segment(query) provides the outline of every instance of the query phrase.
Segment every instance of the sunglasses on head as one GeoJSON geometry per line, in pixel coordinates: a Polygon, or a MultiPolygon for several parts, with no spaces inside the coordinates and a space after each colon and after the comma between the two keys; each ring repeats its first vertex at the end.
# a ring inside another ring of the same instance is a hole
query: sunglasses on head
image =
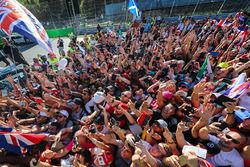
{"type": "Polygon", "coordinates": [[[227,134],[225,134],[225,135],[227,139],[231,139],[233,143],[238,144],[240,144],[240,142],[229,135],[227,134]]]}

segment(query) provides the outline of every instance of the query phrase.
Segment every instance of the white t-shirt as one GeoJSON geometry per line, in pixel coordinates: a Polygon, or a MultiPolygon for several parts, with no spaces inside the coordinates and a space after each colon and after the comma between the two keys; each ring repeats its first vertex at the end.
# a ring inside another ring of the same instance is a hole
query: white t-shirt
{"type": "MultiPolygon", "coordinates": [[[[244,167],[244,161],[240,154],[239,153],[236,149],[232,149],[231,151],[227,152],[225,152],[221,150],[220,153],[217,154],[212,157],[208,157],[207,160],[213,164],[215,166],[223,166],[240,167],[244,167]]],[[[216,136],[209,135],[209,140],[217,144],[219,140],[216,136]]]]}

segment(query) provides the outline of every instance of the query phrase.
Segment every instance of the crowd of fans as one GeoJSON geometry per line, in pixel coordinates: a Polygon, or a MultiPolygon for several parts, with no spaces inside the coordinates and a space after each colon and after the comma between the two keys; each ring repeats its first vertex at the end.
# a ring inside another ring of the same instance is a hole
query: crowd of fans
{"type": "Polygon", "coordinates": [[[59,40],[60,58],[52,53],[38,56],[32,65],[24,67],[27,75],[26,86],[26,92],[10,75],[7,79],[14,89],[5,97],[0,95],[1,115],[1,126],[22,133],[47,134],[47,137],[24,155],[16,155],[4,149],[0,152],[7,158],[1,161],[5,163],[18,163],[24,165],[39,166],[109,167],[159,167],[163,166],[172,167],[185,166],[189,167],[226,166],[237,167],[250,166],[250,142],[249,138],[250,124],[250,41],[246,24],[249,14],[241,10],[236,16],[228,16],[221,25],[221,18],[207,18],[203,20],[194,20],[185,16],[178,25],[167,24],[160,21],[154,22],[134,23],[125,34],[116,29],[104,33],[104,28],[94,35],[87,36],[83,39],[72,38],[67,52],[63,51],[63,40],[59,40]],[[236,88],[234,97],[225,93],[236,88]],[[244,87],[237,88],[237,84],[244,87]]]}

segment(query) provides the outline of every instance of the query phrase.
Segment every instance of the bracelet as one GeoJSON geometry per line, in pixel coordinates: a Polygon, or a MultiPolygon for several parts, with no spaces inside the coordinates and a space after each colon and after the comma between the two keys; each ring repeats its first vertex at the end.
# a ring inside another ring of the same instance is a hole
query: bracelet
{"type": "Polygon", "coordinates": [[[175,142],[173,141],[171,142],[167,142],[167,144],[175,144],[175,142]]]}
{"type": "Polygon", "coordinates": [[[231,112],[233,113],[226,113],[229,115],[234,115],[235,113],[235,111],[231,112]]]}

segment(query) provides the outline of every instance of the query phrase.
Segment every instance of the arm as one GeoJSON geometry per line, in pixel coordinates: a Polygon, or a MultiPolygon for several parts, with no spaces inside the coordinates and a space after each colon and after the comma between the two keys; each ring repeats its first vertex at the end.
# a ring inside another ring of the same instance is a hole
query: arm
{"type": "Polygon", "coordinates": [[[92,137],[88,138],[92,141],[92,143],[96,145],[97,147],[107,151],[112,151],[112,148],[108,145],[104,144],[104,143],[99,141],[96,139],[92,137]]]}
{"type": "Polygon", "coordinates": [[[125,111],[122,107],[121,109],[129,122],[129,123],[133,125],[134,123],[135,125],[135,120],[134,119],[129,112],[125,111]]]}
{"type": "Polygon", "coordinates": [[[154,89],[160,85],[160,81],[159,81],[155,83],[148,88],[147,91],[147,92],[151,93],[150,92],[154,93],[154,89]]]}
{"type": "Polygon", "coordinates": [[[121,81],[129,85],[130,85],[131,82],[127,79],[125,77],[121,77],[119,74],[119,77],[118,77],[120,81],[121,81]]]}
{"type": "Polygon", "coordinates": [[[188,130],[187,126],[186,128],[183,122],[180,122],[178,125],[176,132],[176,137],[178,146],[181,148],[183,148],[185,144],[186,145],[190,145],[185,139],[183,133],[183,131],[188,130]]]}
{"type": "Polygon", "coordinates": [[[196,123],[193,127],[191,131],[192,133],[192,135],[194,138],[198,138],[199,136],[199,130],[203,127],[209,124],[209,120],[212,116],[214,113],[216,108],[211,104],[210,103],[206,103],[205,105],[204,103],[203,112],[200,119],[196,123]]]}
{"type": "Polygon", "coordinates": [[[148,164],[152,167],[157,167],[158,164],[157,159],[154,158],[145,147],[142,143],[143,142],[138,142],[134,145],[141,150],[143,154],[144,153],[145,154],[147,163],[150,163],[148,164]]]}

